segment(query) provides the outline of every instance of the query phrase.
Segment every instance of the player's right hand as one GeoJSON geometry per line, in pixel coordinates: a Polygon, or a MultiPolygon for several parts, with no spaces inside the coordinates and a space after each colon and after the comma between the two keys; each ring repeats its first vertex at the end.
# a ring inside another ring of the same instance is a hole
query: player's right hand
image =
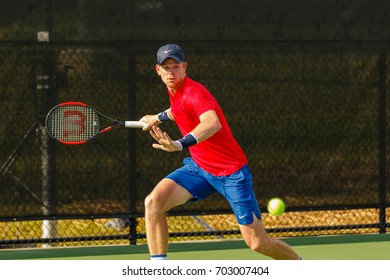
{"type": "Polygon", "coordinates": [[[158,120],[157,115],[146,115],[141,118],[140,121],[143,121],[145,124],[142,129],[144,130],[142,131],[150,131],[154,125],[155,126],[156,126],[160,124],[161,122],[158,120]]]}

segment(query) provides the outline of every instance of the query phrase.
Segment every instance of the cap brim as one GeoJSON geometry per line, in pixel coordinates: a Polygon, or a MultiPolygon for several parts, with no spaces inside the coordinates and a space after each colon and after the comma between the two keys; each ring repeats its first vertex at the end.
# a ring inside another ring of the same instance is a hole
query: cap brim
{"type": "Polygon", "coordinates": [[[159,61],[158,62],[159,65],[163,64],[163,63],[166,59],[171,58],[178,62],[179,63],[183,62],[183,59],[180,58],[176,56],[172,55],[169,55],[163,58],[159,61]]]}

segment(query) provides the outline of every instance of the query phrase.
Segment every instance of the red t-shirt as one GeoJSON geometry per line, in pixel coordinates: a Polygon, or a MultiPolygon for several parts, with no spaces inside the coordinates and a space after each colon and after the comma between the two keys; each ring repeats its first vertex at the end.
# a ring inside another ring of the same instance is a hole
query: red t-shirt
{"type": "Polygon", "coordinates": [[[237,171],[243,166],[247,164],[247,159],[243,151],[233,136],[231,131],[228,125],[222,110],[215,99],[207,89],[202,85],[186,77],[182,85],[177,90],[173,96],[169,91],[171,112],[173,115],[176,123],[183,136],[189,133],[200,123],[199,118],[202,113],[211,110],[215,111],[222,126],[220,130],[211,137],[189,148],[190,153],[194,161],[204,170],[216,176],[224,176],[229,175],[237,171]]]}

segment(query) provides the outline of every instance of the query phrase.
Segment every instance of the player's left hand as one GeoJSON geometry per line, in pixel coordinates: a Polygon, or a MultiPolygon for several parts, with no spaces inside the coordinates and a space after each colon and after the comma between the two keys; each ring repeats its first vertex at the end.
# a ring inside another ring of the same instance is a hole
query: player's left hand
{"type": "Polygon", "coordinates": [[[156,149],[160,149],[164,151],[169,152],[181,151],[182,149],[181,145],[177,141],[173,141],[166,132],[163,132],[159,127],[155,126],[154,125],[150,131],[151,136],[155,139],[157,143],[155,143],[151,146],[156,149]]]}

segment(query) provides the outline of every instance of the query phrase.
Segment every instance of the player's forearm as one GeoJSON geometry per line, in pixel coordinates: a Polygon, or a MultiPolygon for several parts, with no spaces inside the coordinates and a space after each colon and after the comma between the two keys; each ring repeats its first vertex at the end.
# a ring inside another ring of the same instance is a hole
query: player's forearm
{"type": "Polygon", "coordinates": [[[191,133],[197,138],[198,142],[198,143],[203,141],[209,138],[219,131],[221,129],[221,125],[218,119],[214,120],[209,120],[201,122],[198,125],[191,133]]]}
{"type": "Polygon", "coordinates": [[[214,135],[215,133],[219,131],[222,127],[216,112],[213,109],[202,114],[199,118],[200,122],[191,133],[195,136],[198,141],[198,143],[207,139],[214,135]]]}

